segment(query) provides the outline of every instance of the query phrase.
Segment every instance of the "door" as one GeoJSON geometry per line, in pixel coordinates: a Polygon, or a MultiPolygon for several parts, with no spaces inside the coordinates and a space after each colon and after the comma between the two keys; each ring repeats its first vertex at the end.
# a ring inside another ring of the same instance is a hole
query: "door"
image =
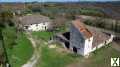
{"type": "Polygon", "coordinates": [[[75,47],[73,47],[73,50],[76,54],[77,52],[77,48],[75,47]]]}
{"type": "Polygon", "coordinates": [[[68,50],[70,46],[69,43],[69,42],[65,42],[65,46],[68,50]]]}

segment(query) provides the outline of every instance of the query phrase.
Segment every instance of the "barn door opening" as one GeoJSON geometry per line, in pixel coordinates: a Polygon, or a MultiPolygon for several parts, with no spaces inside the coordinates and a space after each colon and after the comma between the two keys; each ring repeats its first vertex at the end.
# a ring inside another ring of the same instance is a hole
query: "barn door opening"
{"type": "Polygon", "coordinates": [[[70,46],[69,43],[69,42],[65,42],[65,46],[68,50],[70,46]]]}
{"type": "Polygon", "coordinates": [[[77,48],[75,47],[73,47],[73,50],[76,54],[77,52],[77,48]]]}
{"type": "Polygon", "coordinates": [[[45,25],[45,30],[47,30],[47,27],[45,25]]]}

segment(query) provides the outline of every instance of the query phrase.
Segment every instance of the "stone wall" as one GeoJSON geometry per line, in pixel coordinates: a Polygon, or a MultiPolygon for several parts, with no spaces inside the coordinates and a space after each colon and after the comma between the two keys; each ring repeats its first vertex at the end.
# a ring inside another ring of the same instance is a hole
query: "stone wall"
{"type": "Polygon", "coordinates": [[[100,48],[106,45],[107,45],[113,41],[114,35],[110,35],[112,36],[107,40],[103,42],[97,46],[93,48],[92,48],[91,52],[95,51],[95,50],[100,48]]]}
{"type": "Polygon", "coordinates": [[[76,29],[71,23],[70,34],[70,46],[71,48],[76,47],[78,51],[79,54],[84,54],[84,48],[85,40],[83,36],[78,30],[79,29],[76,29]]]}

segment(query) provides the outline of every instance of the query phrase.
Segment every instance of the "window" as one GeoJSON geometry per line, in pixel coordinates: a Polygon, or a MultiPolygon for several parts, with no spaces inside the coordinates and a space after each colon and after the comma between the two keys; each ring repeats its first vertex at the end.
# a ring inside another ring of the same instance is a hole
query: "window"
{"type": "Polygon", "coordinates": [[[43,25],[45,25],[45,22],[43,22],[43,25]]]}
{"type": "Polygon", "coordinates": [[[38,24],[35,25],[38,26],[38,24]]]}
{"type": "Polygon", "coordinates": [[[28,26],[25,26],[25,29],[28,29],[28,26]]]}

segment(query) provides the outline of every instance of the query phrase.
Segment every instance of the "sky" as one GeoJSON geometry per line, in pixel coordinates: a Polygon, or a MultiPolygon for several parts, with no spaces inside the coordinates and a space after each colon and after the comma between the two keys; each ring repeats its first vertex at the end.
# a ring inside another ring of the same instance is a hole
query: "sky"
{"type": "Polygon", "coordinates": [[[120,0],[0,0],[0,2],[32,2],[36,1],[41,2],[70,2],[73,1],[71,2],[84,1],[95,1],[99,2],[110,1],[120,1],[120,0]]]}

